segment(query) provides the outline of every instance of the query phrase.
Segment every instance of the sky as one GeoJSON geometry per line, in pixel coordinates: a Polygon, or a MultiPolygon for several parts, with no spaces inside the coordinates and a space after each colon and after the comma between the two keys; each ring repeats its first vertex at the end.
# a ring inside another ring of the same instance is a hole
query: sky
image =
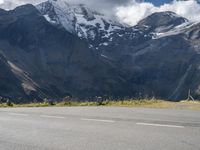
{"type": "MultiPolygon", "coordinates": [[[[104,12],[104,9],[112,8],[124,5],[128,5],[132,0],[65,0],[67,1],[75,3],[81,3],[86,4],[92,7],[95,7],[99,9],[103,9],[104,12]]],[[[0,0],[0,4],[3,4],[4,2],[4,5],[0,7],[8,8],[7,9],[15,7],[17,5],[26,4],[24,3],[29,3],[36,4],[47,0],[0,0]]],[[[150,2],[157,6],[162,4],[171,2],[173,0],[138,0],[136,1],[141,1],[150,2]]]]}
{"type": "Polygon", "coordinates": [[[121,6],[117,7],[115,13],[118,18],[123,22],[130,25],[135,25],[138,23],[137,22],[153,13],[157,12],[170,11],[174,12],[179,15],[186,18],[191,21],[194,22],[200,21],[200,4],[195,0],[189,0],[181,1],[183,0],[176,1],[178,0],[174,0],[168,3],[163,3],[158,5],[149,2],[145,2],[139,3],[135,1],[129,2],[129,4],[125,6],[121,6]]]}
{"type": "MultiPolygon", "coordinates": [[[[168,11],[172,11],[192,21],[200,21],[200,4],[196,3],[200,0],[65,0],[71,3],[79,3],[88,5],[88,7],[92,8],[109,15],[115,15],[122,22],[128,24],[132,26],[142,19],[155,12],[168,11]]],[[[0,0],[0,7],[6,9],[12,9],[17,6],[22,4],[29,3],[36,4],[47,0],[0,0]]]]}

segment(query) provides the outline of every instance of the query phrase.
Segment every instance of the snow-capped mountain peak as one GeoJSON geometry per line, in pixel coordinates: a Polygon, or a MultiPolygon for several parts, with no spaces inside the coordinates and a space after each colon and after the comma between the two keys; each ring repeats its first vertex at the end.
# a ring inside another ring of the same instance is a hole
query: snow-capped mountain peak
{"type": "Polygon", "coordinates": [[[180,16],[173,12],[168,11],[166,12],[158,12],[151,15],[145,18],[139,22],[135,27],[143,31],[148,32],[151,34],[152,34],[152,38],[160,38],[164,36],[180,34],[180,33],[185,32],[183,31],[194,24],[182,16],[180,16]]]}
{"type": "Polygon", "coordinates": [[[70,32],[74,32],[74,24],[75,16],[73,11],[69,5],[69,4],[62,0],[56,1],[58,0],[49,0],[47,1],[42,3],[38,5],[37,6],[38,9],[46,19],[48,21],[53,24],[58,25],[59,25],[63,26],[66,30],[70,32]]]}
{"type": "Polygon", "coordinates": [[[166,12],[158,12],[151,15],[145,18],[138,23],[138,26],[148,26],[152,28],[153,29],[159,28],[160,27],[164,27],[171,26],[172,28],[182,24],[186,22],[188,22],[188,20],[187,19],[180,16],[173,12],[168,11],[166,12]]]}
{"type": "Polygon", "coordinates": [[[70,4],[65,1],[67,0],[49,0],[47,1],[42,3],[38,5],[37,4],[37,8],[42,14],[46,19],[46,20],[55,25],[58,25],[63,27],[68,31],[72,33],[76,34],[81,38],[90,39],[88,40],[93,40],[97,37],[108,37],[114,30],[119,29],[123,27],[123,25],[122,25],[114,19],[113,20],[106,16],[98,12],[87,7],[86,5],[80,4],[74,5],[76,4],[70,4]]]}

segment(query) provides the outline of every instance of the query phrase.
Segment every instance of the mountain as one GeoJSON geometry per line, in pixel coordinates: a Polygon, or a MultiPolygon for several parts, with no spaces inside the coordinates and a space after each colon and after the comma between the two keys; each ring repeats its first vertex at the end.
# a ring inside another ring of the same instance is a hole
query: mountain
{"type": "Polygon", "coordinates": [[[107,46],[102,48],[102,55],[109,60],[117,64],[119,69],[122,73],[123,78],[127,83],[126,88],[137,95],[146,95],[147,97],[155,95],[157,97],[176,100],[179,99],[186,99],[189,90],[192,89],[194,96],[198,97],[199,93],[199,78],[198,80],[199,70],[198,68],[199,64],[199,28],[200,24],[195,24],[188,22],[188,20],[171,12],[162,12],[153,14],[141,21],[135,27],[127,28],[123,31],[112,35],[112,41],[107,46]],[[194,43],[194,38],[196,42],[194,43]]]}
{"type": "Polygon", "coordinates": [[[79,99],[94,99],[95,96],[118,98],[131,97],[154,97],[164,99],[177,100],[186,99],[189,89],[194,98],[200,98],[200,81],[199,77],[200,71],[200,23],[192,23],[186,19],[171,12],[165,12],[155,13],[140,21],[137,25],[132,27],[119,23],[116,19],[112,19],[83,5],[74,5],[66,3],[64,0],[50,0],[36,6],[30,5],[26,5],[20,6],[13,10],[7,11],[0,9],[0,69],[2,70],[0,74],[0,96],[11,99],[16,102],[29,102],[35,99],[40,100],[46,98],[58,100],[64,97],[69,96],[79,99]]]}
{"type": "MultiPolygon", "coordinates": [[[[92,59],[94,58],[93,54],[90,49],[88,49],[86,42],[82,41],[77,37],[63,29],[57,28],[48,23],[45,19],[37,10],[34,6],[30,5],[24,5],[26,6],[21,6],[12,11],[1,11],[0,35],[0,47],[2,54],[8,62],[7,69],[13,72],[15,78],[20,81],[21,87],[24,91],[24,93],[21,93],[21,97],[25,98],[31,98],[29,99],[38,98],[51,97],[56,98],[68,95],[66,88],[64,84],[69,80],[67,77],[72,78],[70,74],[75,74],[79,72],[82,76],[79,79],[80,83],[85,77],[85,70],[92,68],[95,63],[92,59]],[[74,72],[77,70],[78,72],[74,72]],[[71,65],[69,64],[74,63],[71,65]]],[[[15,97],[14,93],[9,95],[9,97],[17,100],[19,97],[15,97]]],[[[1,95],[5,94],[1,90],[1,95]]]]}
{"type": "MultiPolygon", "coordinates": [[[[0,91],[0,95],[5,96],[18,102],[22,99],[29,101],[37,98],[38,100],[46,98],[59,99],[67,96],[71,96],[82,98],[94,97],[97,95],[101,95],[104,93],[110,92],[109,94],[117,93],[124,88],[119,86],[123,83],[118,74],[115,74],[115,68],[110,65],[112,64],[107,64],[99,59],[97,54],[90,48],[87,42],[63,28],[55,26],[48,22],[38,10],[33,5],[25,5],[16,8],[15,10],[9,11],[1,10],[0,16],[1,20],[0,27],[0,53],[5,57],[7,62],[8,62],[7,69],[11,71],[16,80],[16,82],[19,81],[19,85],[22,90],[20,97],[13,94],[15,93],[12,89],[9,94],[0,91]],[[113,90],[109,83],[120,87],[113,90]]],[[[10,84],[15,84],[14,82],[10,84]]]]}
{"type": "Polygon", "coordinates": [[[38,5],[37,4],[37,8],[46,19],[48,21],[52,24],[56,26],[59,26],[65,28],[68,32],[73,33],[74,33],[79,37],[83,39],[87,39],[91,47],[98,49],[99,44],[104,44],[104,40],[105,42],[111,34],[116,31],[123,28],[124,26],[117,21],[117,19],[112,19],[96,11],[89,8],[85,5],[81,4],[77,5],[73,4],[73,5],[68,3],[64,0],[49,0],[47,1],[42,3],[38,5]]]}

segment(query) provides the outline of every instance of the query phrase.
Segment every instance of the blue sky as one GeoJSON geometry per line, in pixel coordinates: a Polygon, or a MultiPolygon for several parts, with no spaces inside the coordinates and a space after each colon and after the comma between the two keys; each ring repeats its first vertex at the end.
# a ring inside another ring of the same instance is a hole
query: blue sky
{"type": "Polygon", "coordinates": [[[150,2],[157,6],[162,5],[162,4],[172,2],[172,0],[146,0],[144,1],[150,2]]]}

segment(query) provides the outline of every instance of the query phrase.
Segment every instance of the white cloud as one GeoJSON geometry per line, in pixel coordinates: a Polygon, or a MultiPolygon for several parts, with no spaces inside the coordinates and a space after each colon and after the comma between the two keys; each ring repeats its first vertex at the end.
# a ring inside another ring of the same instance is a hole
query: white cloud
{"type": "MultiPolygon", "coordinates": [[[[90,7],[99,10],[97,11],[102,11],[107,14],[109,15],[113,15],[114,14],[118,17],[121,22],[131,25],[135,25],[137,22],[151,14],[155,12],[169,11],[173,11],[179,15],[184,17],[192,21],[200,21],[200,4],[196,3],[200,0],[175,0],[169,4],[164,4],[160,6],[156,6],[153,4],[149,2],[142,2],[140,3],[135,1],[145,1],[143,0],[101,0],[100,2],[97,0],[65,0],[69,2],[80,3],[84,3],[88,5],[90,7]],[[126,4],[130,1],[133,1],[128,4],[126,4]],[[115,9],[115,11],[112,10],[115,9]],[[122,5],[124,6],[119,6],[122,5]]],[[[16,7],[17,6],[28,3],[37,4],[41,2],[47,0],[0,0],[0,8],[8,9],[12,9],[16,7]]]]}
{"type": "Polygon", "coordinates": [[[123,22],[130,25],[136,25],[137,23],[137,22],[153,13],[157,12],[170,11],[177,13],[177,14],[186,18],[192,21],[197,22],[195,21],[200,21],[200,6],[197,2],[196,0],[180,1],[175,0],[172,2],[168,4],[164,4],[159,7],[156,6],[151,3],[147,2],[145,2],[139,3],[134,0],[134,1],[129,4],[130,5],[118,7],[116,10],[116,14],[119,19],[123,22]]]}
{"type": "Polygon", "coordinates": [[[4,0],[0,0],[0,4],[3,4],[4,2],[4,0]]]}
{"type": "Polygon", "coordinates": [[[43,1],[46,1],[44,0],[0,0],[0,8],[6,9],[10,10],[8,9],[13,9],[17,6],[22,5],[29,3],[33,4],[37,4],[43,1]]]}
{"type": "MultiPolygon", "coordinates": [[[[130,0],[99,0],[101,1],[97,0],[66,0],[67,2],[72,3],[86,4],[87,5],[91,8],[93,8],[97,10],[103,12],[101,11],[105,12],[112,13],[114,12],[110,10],[112,9],[113,10],[114,8],[123,4],[127,4],[130,0]]],[[[44,1],[48,1],[46,0],[4,0],[5,3],[2,6],[0,2],[0,8],[8,9],[12,9],[15,8],[15,7],[20,5],[29,3],[33,4],[37,4],[44,1]]],[[[0,0],[1,3],[2,0],[0,0]]]]}

